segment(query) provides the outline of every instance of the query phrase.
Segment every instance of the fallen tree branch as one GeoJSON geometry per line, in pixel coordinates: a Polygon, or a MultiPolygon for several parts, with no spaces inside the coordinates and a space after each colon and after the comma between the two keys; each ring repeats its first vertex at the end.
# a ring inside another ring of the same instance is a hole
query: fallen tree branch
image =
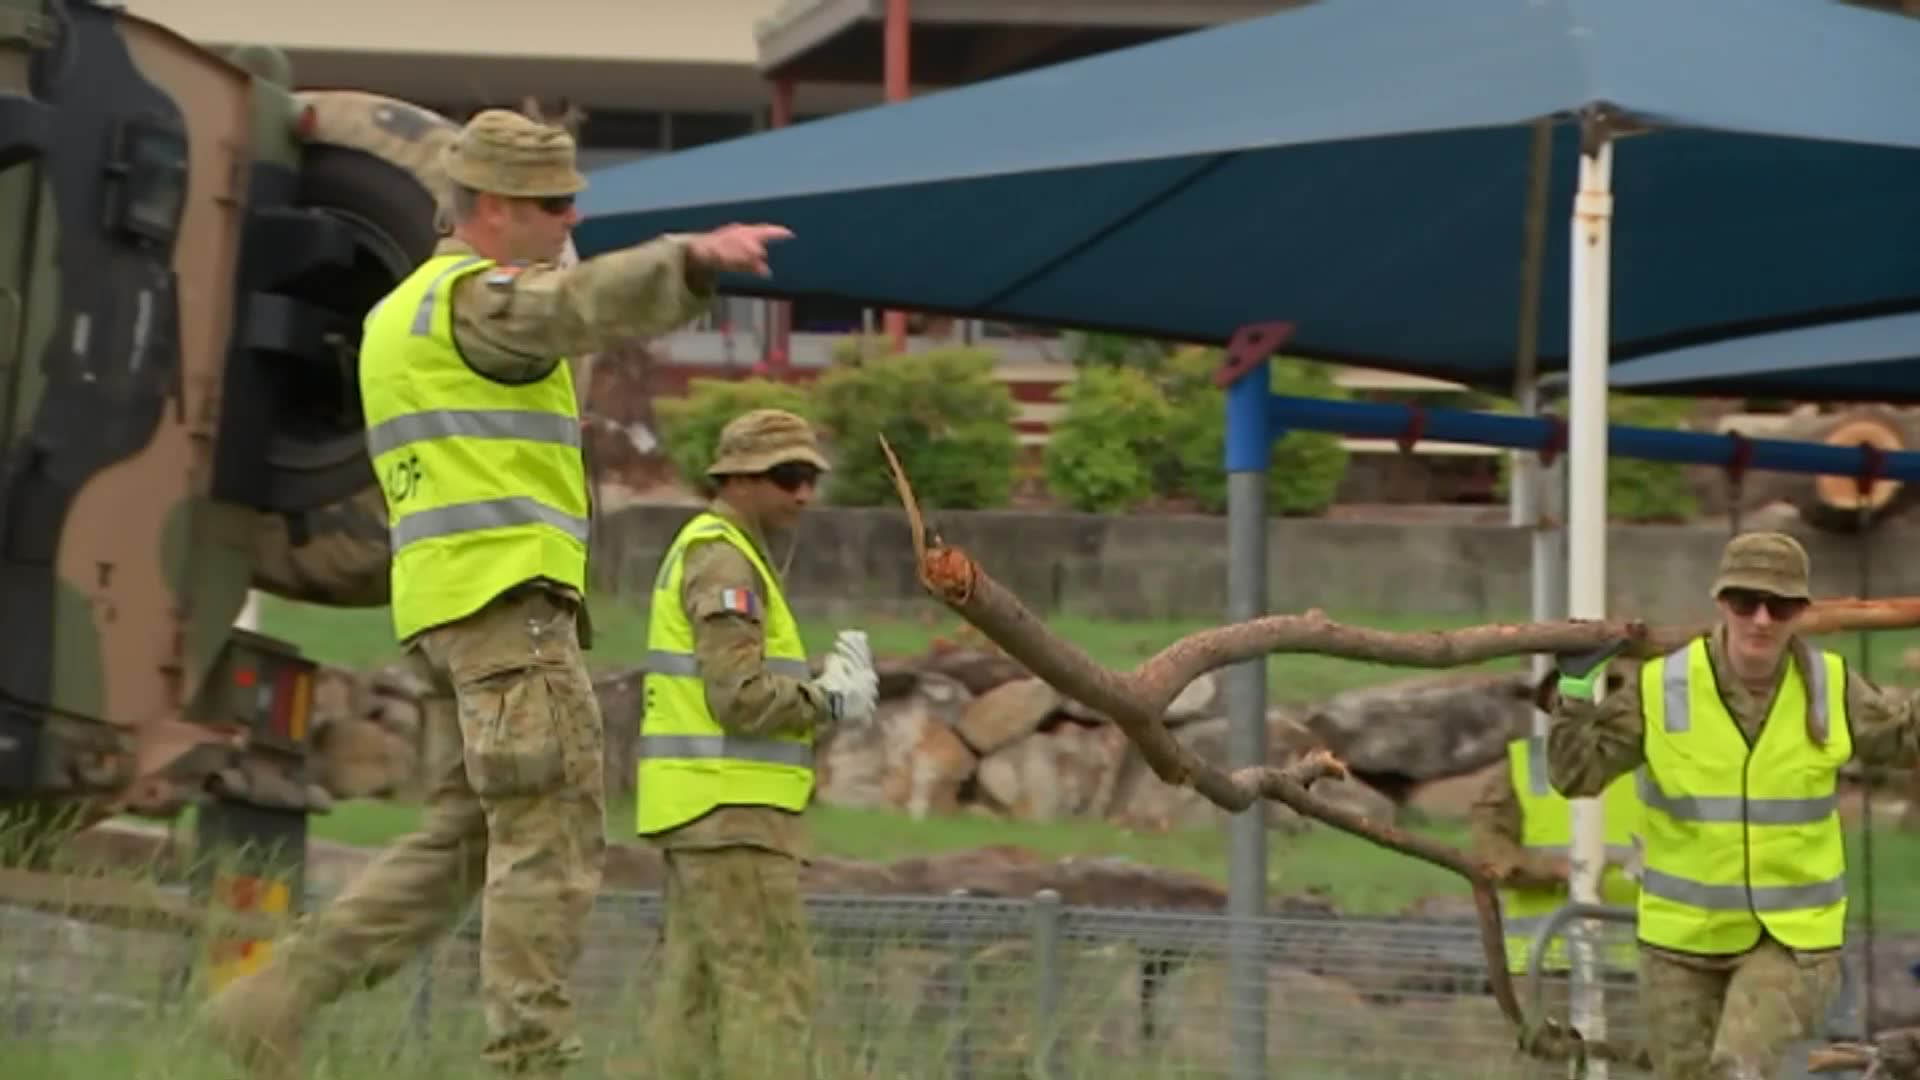
{"type": "Polygon", "coordinates": [[[1808,1071],[1814,1074],[1864,1071],[1865,1080],[1920,1080],[1920,1027],[1890,1029],[1880,1032],[1869,1042],[1837,1042],[1810,1051],[1808,1071]]]}
{"type": "Polygon", "coordinates": [[[1808,1071],[1814,1074],[1863,1071],[1875,1065],[1876,1057],[1872,1046],[1858,1043],[1837,1043],[1809,1051],[1808,1071]]]}
{"type": "MultiPolygon", "coordinates": [[[[1536,1055],[1629,1061],[1640,1057],[1628,1048],[1584,1040],[1554,1021],[1529,1022],[1520,1005],[1507,966],[1496,884],[1487,869],[1456,848],[1367,821],[1310,793],[1316,780],[1347,776],[1344,765],[1324,751],[1314,751],[1283,767],[1258,766],[1223,772],[1171,736],[1163,713],[1182,689],[1207,671],[1280,652],[1313,653],[1401,666],[1453,667],[1501,657],[1588,651],[1625,639],[1627,657],[1659,656],[1705,630],[1706,626],[1651,629],[1637,621],[1570,620],[1544,623],[1490,625],[1439,632],[1390,632],[1338,624],[1319,612],[1265,617],[1197,632],[1170,645],[1129,672],[1111,670],[1047,629],[1043,621],[962,551],[930,535],[908,479],[884,436],[879,439],[910,526],[919,580],[930,593],[1051,687],[1112,719],[1162,782],[1193,789],[1217,807],[1234,813],[1268,799],[1371,842],[1451,871],[1471,884],[1491,985],[1499,1007],[1520,1032],[1521,1048],[1536,1055]]],[[[1834,601],[1815,605],[1807,615],[1807,633],[1920,626],[1920,597],[1888,601],[1834,601]]]]}

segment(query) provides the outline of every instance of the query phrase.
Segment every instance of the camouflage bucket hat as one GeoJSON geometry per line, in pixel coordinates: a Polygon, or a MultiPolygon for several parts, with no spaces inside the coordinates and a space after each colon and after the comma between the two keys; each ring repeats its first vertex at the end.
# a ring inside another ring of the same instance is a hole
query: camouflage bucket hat
{"type": "Polygon", "coordinates": [[[464,127],[446,152],[446,174],[452,182],[474,190],[511,197],[532,198],[572,195],[586,189],[586,178],[577,171],[575,141],[564,129],[539,123],[517,112],[495,109],[478,113],[464,127]]]}
{"type": "Polygon", "coordinates": [[[710,477],[759,474],[785,462],[805,462],[827,472],[831,467],[820,450],[812,427],[805,419],[791,412],[777,409],[758,409],[746,413],[729,422],[720,433],[715,459],[706,472],[710,477]]]}
{"type": "Polygon", "coordinates": [[[1809,599],[1810,559],[1801,544],[1782,532],[1765,532],[1740,535],[1726,545],[1711,593],[1716,597],[1726,589],[1745,589],[1795,599],[1809,599]]]}

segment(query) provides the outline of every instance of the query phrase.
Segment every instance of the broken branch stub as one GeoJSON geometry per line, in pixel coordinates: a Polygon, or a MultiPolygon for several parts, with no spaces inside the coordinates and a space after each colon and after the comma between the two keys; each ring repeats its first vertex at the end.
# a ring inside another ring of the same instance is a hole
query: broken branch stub
{"type": "MultiPolygon", "coordinates": [[[[1310,793],[1317,780],[1347,775],[1344,765],[1324,750],[1312,751],[1281,767],[1257,766],[1226,772],[1199,757],[1170,735],[1163,714],[1179,692],[1204,672],[1280,652],[1312,653],[1393,665],[1440,668],[1529,654],[1583,652],[1624,640],[1626,658],[1659,656],[1704,631],[1706,626],[1651,629],[1639,621],[1568,620],[1540,623],[1487,625],[1435,632],[1387,632],[1336,623],[1317,610],[1301,615],[1268,616],[1197,632],[1171,644],[1127,673],[1107,668],[1061,637],[963,551],[930,534],[905,472],[883,434],[878,438],[909,524],[919,580],[931,594],[1052,688],[1111,718],[1162,782],[1191,788],[1220,809],[1239,813],[1265,798],[1378,845],[1450,870],[1471,884],[1490,982],[1501,1009],[1519,1031],[1522,1048],[1542,1056],[1633,1061],[1633,1051],[1600,1041],[1587,1042],[1553,1022],[1529,1023],[1520,1007],[1507,966],[1496,884],[1486,868],[1451,846],[1367,821],[1310,793]]],[[[1842,600],[1816,603],[1804,619],[1803,633],[1920,626],[1920,597],[1875,601],[1842,600]]]]}

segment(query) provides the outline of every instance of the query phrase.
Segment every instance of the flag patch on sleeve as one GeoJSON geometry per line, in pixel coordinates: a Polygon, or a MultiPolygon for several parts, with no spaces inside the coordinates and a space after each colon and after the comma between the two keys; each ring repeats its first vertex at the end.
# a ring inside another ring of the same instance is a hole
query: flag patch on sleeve
{"type": "Polygon", "coordinates": [[[754,590],[739,588],[723,588],[720,593],[721,610],[739,614],[752,619],[759,619],[761,612],[760,602],[754,590]]]}

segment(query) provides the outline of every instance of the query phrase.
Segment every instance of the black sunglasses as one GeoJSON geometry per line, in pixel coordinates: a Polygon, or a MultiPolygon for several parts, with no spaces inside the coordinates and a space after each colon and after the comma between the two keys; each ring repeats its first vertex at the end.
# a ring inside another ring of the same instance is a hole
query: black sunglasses
{"type": "Polygon", "coordinates": [[[816,483],[822,471],[810,462],[782,462],[763,473],[766,479],[781,489],[790,493],[796,491],[804,485],[816,483]]]}
{"type": "Polygon", "coordinates": [[[574,196],[568,195],[541,197],[529,200],[539,207],[544,212],[553,216],[560,216],[571,210],[574,205],[575,200],[574,196]]]}
{"type": "Polygon", "coordinates": [[[1741,617],[1752,617],[1761,606],[1765,606],[1771,619],[1777,622],[1786,621],[1803,612],[1809,603],[1806,599],[1790,598],[1745,589],[1727,589],[1719,595],[1735,614],[1741,617]]]}

